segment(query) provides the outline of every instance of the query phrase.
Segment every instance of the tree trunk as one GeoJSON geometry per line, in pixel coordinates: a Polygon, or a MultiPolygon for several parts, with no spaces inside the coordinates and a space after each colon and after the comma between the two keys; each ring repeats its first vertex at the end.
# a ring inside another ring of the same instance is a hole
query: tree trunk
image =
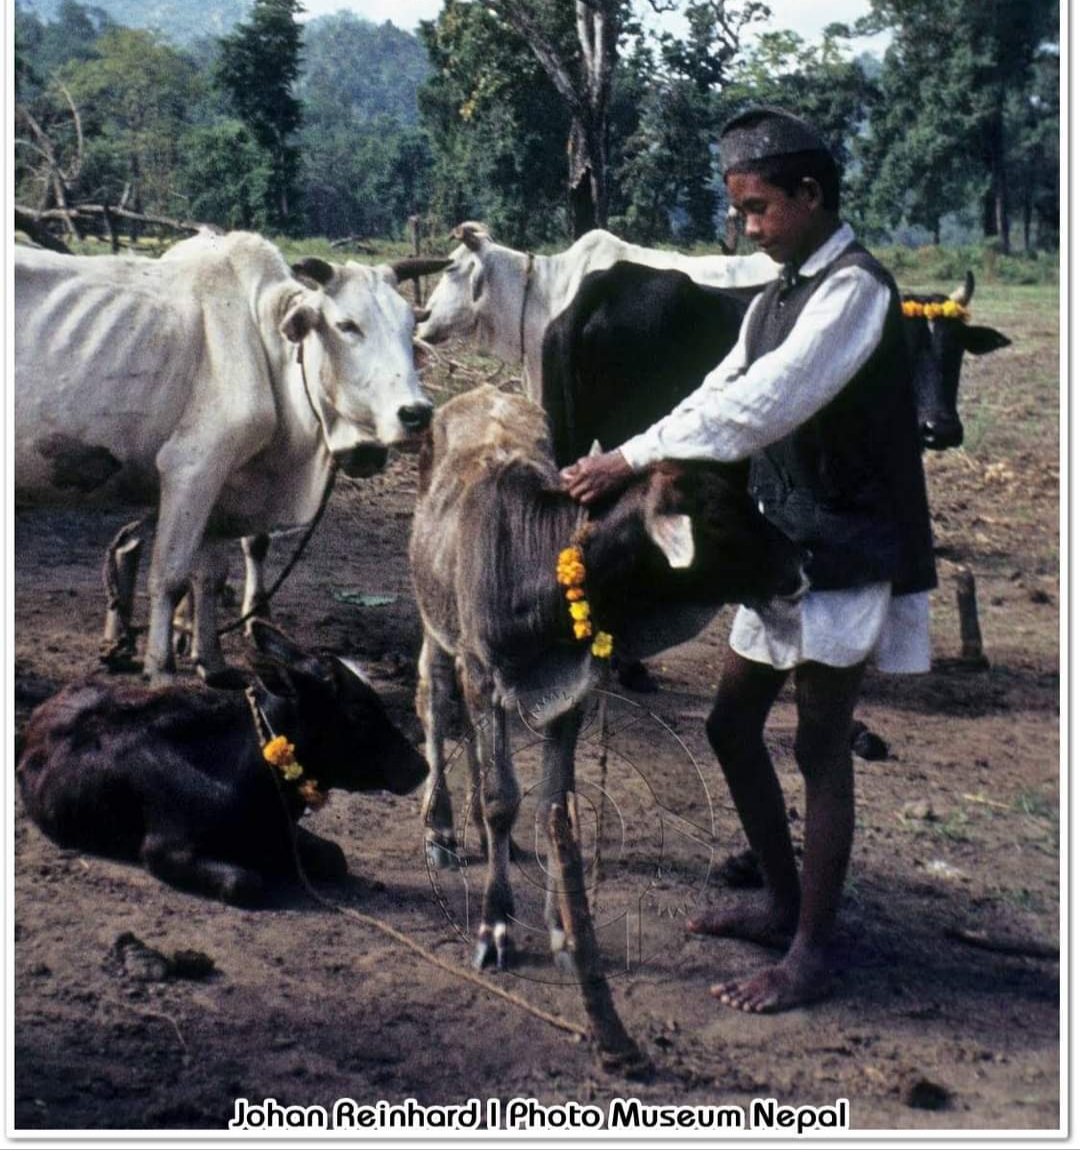
{"type": "Polygon", "coordinates": [[[571,229],[575,239],[592,229],[606,227],[608,214],[607,173],[607,131],[606,120],[601,124],[586,125],[575,119],[572,125],[568,144],[569,176],[568,181],[571,229]]]}
{"type": "Polygon", "coordinates": [[[488,7],[510,24],[529,46],[570,111],[572,124],[568,145],[568,197],[570,224],[575,238],[593,228],[606,226],[608,209],[607,158],[609,110],[618,39],[618,0],[575,0],[575,14],[580,58],[565,60],[536,19],[532,0],[488,0],[488,7]]]}
{"type": "Polygon", "coordinates": [[[1011,252],[1010,237],[1010,229],[1005,148],[1004,115],[1000,105],[988,126],[987,148],[991,178],[990,194],[992,203],[994,234],[1000,237],[1002,251],[1006,254],[1011,252]]]}

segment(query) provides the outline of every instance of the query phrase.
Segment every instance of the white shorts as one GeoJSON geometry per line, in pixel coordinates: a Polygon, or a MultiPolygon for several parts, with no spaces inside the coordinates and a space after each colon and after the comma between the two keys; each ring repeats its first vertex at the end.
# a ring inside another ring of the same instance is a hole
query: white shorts
{"type": "Polygon", "coordinates": [[[730,647],[740,656],[785,671],[810,660],[834,667],[848,667],[869,659],[878,670],[894,673],[920,673],[930,670],[929,596],[927,591],[893,597],[890,584],[886,582],[835,591],[810,591],[798,602],[772,600],[758,611],[742,605],[737,612],[730,633],[730,647]]]}

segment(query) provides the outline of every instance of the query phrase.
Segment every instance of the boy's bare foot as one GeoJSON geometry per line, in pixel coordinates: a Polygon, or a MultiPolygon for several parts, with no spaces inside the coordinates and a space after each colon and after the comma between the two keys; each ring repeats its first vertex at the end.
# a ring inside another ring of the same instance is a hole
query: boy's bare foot
{"type": "Polygon", "coordinates": [[[741,939],[780,949],[786,949],[790,943],[795,930],[797,912],[788,913],[769,906],[763,907],[744,905],[730,910],[709,912],[688,921],[685,927],[690,933],[720,937],[728,937],[741,939]]]}
{"type": "Polygon", "coordinates": [[[829,971],[824,958],[813,956],[793,957],[789,954],[783,961],[746,978],[717,984],[710,988],[710,993],[726,1005],[750,1013],[772,1013],[811,1003],[827,996],[829,989],[829,971]]]}

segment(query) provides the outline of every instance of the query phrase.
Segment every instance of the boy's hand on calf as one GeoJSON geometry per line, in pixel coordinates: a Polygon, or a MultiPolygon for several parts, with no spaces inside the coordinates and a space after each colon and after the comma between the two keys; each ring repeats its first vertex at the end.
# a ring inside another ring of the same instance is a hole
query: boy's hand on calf
{"type": "Polygon", "coordinates": [[[584,457],[562,470],[560,474],[563,490],[580,503],[585,504],[593,502],[625,485],[633,477],[633,471],[621,453],[616,450],[597,455],[584,457]]]}

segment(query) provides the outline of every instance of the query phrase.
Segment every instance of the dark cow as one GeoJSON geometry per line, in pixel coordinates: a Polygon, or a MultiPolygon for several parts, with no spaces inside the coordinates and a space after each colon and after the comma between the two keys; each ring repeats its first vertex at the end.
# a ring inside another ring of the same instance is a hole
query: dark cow
{"type": "MultiPolygon", "coordinates": [[[[580,701],[596,680],[604,661],[583,637],[576,639],[564,591],[555,578],[560,551],[579,538],[587,579],[587,600],[595,627],[613,635],[616,650],[636,659],[659,651],[696,635],[725,603],[756,595],[799,595],[805,585],[798,549],[761,516],[749,497],[743,471],[704,465],[666,465],[636,479],[619,497],[593,509],[587,524],[574,500],[561,491],[544,412],[527,399],[484,386],[450,400],[435,414],[429,458],[422,459],[421,488],[410,548],[411,571],[424,629],[417,707],[425,728],[431,774],[424,806],[429,859],[437,865],[451,863],[455,847],[445,776],[444,749],[456,679],[460,685],[476,738],[467,746],[479,779],[490,866],[481,907],[477,964],[506,962],[512,913],[509,864],[510,834],[520,796],[507,741],[506,708],[518,707],[545,736],[542,817],[573,789],[574,747],[581,718],[580,701]]],[[[571,961],[554,891],[548,890],[546,920],[556,961],[571,961]]]]}
{"type": "Polygon", "coordinates": [[[266,882],[295,872],[295,857],[312,877],[341,877],[348,869],[341,848],[296,825],[307,805],[315,805],[326,789],[412,791],[427,774],[424,760],[389,720],[374,690],[351,661],[308,654],[267,623],[253,624],[258,675],[247,692],[180,685],[157,688],[90,681],[70,685],[33,711],[17,773],[27,811],[40,828],[59,845],[142,863],[164,882],[240,905],[259,901],[266,882]],[[272,766],[262,752],[272,735],[277,737],[279,767],[272,766]]]}
{"type": "Polygon", "coordinates": [[[587,453],[595,439],[605,449],[612,449],[661,418],[700,385],[706,374],[719,364],[735,344],[746,308],[757,289],[732,290],[703,286],[678,270],[658,269],[620,261],[609,268],[586,275],[572,303],[548,327],[543,343],[542,404],[550,419],[556,463],[561,468],[587,453]]]}
{"type": "Polygon", "coordinates": [[[963,427],[957,410],[957,401],[962,359],[965,352],[980,356],[1010,345],[1012,341],[995,329],[966,322],[968,306],[974,293],[975,284],[973,272],[967,271],[964,284],[949,296],[941,294],[906,294],[903,298],[906,321],[904,327],[911,364],[918,418],[924,446],[935,451],[962,445],[963,427]],[[957,308],[945,307],[951,301],[957,308]]]}
{"type": "MultiPolygon", "coordinates": [[[[621,262],[585,276],[573,301],[546,329],[542,362],[542,403],[551,420],[556,461],[562,467],[585,455],[595,439],[608,450],[647,428],[693,391],[734,346],[745,310],[757,289],[720,289],[701,285],[682,272],[621,262]]],[[[960,444],[963,432],[956,405],[963,351],[981,355],[1008,345],[1011,341],[996,330],[953,319],[910,314],[904,326],[912,364],[918,414],[924,446],[937,450],[960,444]]],[[[951,295],[904,296],[905,302],[922,305],[953,300],[964,311],[974,291],[974,278],[969,271],[963,286],[951,295]]]]}

